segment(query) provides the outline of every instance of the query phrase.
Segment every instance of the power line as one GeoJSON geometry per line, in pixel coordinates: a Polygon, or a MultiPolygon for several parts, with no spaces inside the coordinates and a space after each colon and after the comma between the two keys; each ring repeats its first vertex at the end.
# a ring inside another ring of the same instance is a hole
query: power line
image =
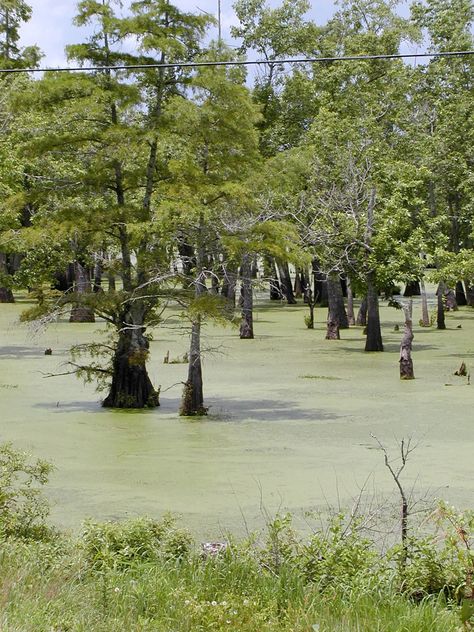
{"type": "Polygon", "coordinates": [[[411,59],[426,58],[466,57],[474,55],[474,50],[457,51],[430,53],[426,52],[420,53],[371,55],[361,55],[326,57],[296,58],[270,60],[250,60],[220,61],[180,62],[149,64],[140,64],[105,66],[87,66],[44,68],[0,68],[0,74],[64,72],[84,72],[109,71],[159,69],[228,66],[255,66],[259,65],[292,64],[358,61],[411,59]]]}

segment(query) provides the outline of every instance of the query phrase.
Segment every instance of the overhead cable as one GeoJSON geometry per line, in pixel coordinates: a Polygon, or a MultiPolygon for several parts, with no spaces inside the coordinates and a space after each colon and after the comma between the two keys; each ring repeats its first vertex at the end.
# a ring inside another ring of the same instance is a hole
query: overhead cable
{"type": "Polygon", "coordinates": [[[254,60],[201,61],[191,62],[171,62],[167,63],[118,65],[57,67],[23,68],[0,68],[0,74],[70,72],[88,72],[159,69],[212,67],[227,66],[252,66],[286,64],[299,64],[358,61],[411,59],[428,58],[442,58],[465,57],[474,55],[474,50],[461,51],[433,52],[371,55],[359,55],[324,57],[276,59],[254,60]]]}

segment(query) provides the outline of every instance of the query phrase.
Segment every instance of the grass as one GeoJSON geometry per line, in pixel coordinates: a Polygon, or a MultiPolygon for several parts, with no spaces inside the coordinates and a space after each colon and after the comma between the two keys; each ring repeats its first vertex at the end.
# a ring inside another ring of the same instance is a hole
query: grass
{"type": "Polygon", "coordinates": [[[356,586],[338,586],[336,582],[322,592],[318,584],[305,581],[296,563],[283,563],[277,572],[262,567],[257,557],[244,548],[234,548],[232,553],[213,559],[204,560],[195,553],[180,560],[157,558],[150,561],[135,561],[125,569],[107,568],[95,573],[88,567],[80,543],[64,540],[51,544],[10,541],[2,546],[0,557],[0,629],[4,632],[201,632],[232,630],[236,632],[398,632],[454,632],[459,629],[459,614],[438,598],[430,598],[416,604],[387,582],[378,582],[373,578],[356,586]]]}

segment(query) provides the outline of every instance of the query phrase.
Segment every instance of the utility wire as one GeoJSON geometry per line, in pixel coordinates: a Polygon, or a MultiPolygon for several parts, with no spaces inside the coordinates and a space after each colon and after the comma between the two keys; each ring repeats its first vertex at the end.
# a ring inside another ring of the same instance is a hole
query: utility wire
{"type": "Polygon", "coordinates": [[[389,60],[423,58],[465,57],[474,55],[474,50],[458,51],[431,53],[424,52],[420,53],[344,56],[330,57],[296,58],[269,60],[253,60],[182,62],[147,64],[116,65],[110,66],[86,66],[47,68],[0,68],[0,74],[54,72],[84,72],[109,71],[159,69],[180,68],[214,67],[219,66],[253,66],[262,65],[316,63],[379,60],[389,60]]]}

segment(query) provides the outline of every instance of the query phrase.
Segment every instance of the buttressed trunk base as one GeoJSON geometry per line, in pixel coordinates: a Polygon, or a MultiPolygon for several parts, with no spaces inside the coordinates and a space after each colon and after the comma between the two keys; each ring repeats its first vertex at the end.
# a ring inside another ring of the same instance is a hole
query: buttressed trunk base
{"type": "Polygon", "coordinates": [[[146,364],[149,344],[144,334],[144,327],[134,327],[121,331],[113,362],[113,368],[112,383],[109,395],[103,402],[102,406],[112,408],[133,409],[150,408],[159,406],[159,390],[155,390],[147,373],[146,364]]]}

